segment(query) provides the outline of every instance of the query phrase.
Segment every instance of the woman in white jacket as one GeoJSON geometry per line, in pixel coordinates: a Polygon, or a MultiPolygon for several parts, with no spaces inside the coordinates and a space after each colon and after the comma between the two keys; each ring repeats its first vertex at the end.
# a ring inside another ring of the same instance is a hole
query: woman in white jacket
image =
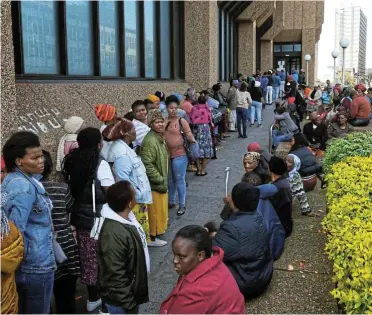
{"type": "Polygon", "coordinates": [[[149,245],[151,246],[149,231],[149,225],[147,209],[147,205],[152,203],[152,197],[150,184],[146,174],[146,170],[141,160],[141,159],[131,147],[131,143],[136,139],[136,131],[132,122],[125,119],[119,119],[116,123],[106,128],[103,132],[103,136],[112,143],[108,152],[108,159],[114,163],[114,171],[117,181],[126,180],[132,184],[135,191],[135,195],[137,204],[132,210],[136,217],[144,229],[149,245]]]}

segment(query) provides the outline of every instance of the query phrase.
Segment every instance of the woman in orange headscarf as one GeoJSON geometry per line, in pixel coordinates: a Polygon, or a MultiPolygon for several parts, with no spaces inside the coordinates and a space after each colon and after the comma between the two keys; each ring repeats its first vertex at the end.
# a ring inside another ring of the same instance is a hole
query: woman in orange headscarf
{"type": "MultiPolygon", "coordinates": [[[[100,132],[102,133],[105,128],[115,123],[117,119],[116,110],[116,109],[113,105],[107,104],[98,104],[95,108],[95,112],[96,116],[100,121],[104,123],[100,128],[100,132]]],[[[112,143],[104,140],[102,142],[102,147],[101,154],[104,159],[110,163],[114,163],[108,159],[108,153],[110,149],[110,147],[112,143]]]]}
{"type": "MultiPolygon", "coordinates": [[[[1,209],[1,252],[0,250],[1,258],[1,314],[18,314],[18,297],[15,280],[15,272],[23,258],[24,247],[22,235],[11,221],[9,221],[4,211],[1,209]]],[[[6,199],[6,194],[1,194],[1,204],[2,206],[6,199]]]]}

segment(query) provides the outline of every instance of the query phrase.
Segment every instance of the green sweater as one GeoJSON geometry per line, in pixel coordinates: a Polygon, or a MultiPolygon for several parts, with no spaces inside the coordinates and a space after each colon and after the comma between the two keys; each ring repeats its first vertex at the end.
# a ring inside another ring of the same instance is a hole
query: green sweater
{"type": "Polygon", "coordinates": [[[166,193],[168,190],[168,166],[169,156],[167,146],[164,139],[162,137],[152,130],[150,130],[145,137],[142,142],[140,155],[143,163],[146,169],[146,173],[150,182],[151,190],[157,192],[162,193],[166,193]]]}

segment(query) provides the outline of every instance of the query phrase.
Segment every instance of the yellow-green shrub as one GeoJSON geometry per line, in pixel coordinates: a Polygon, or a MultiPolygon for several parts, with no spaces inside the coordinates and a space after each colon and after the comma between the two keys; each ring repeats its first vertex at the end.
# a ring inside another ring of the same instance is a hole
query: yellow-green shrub
{"type": "Polygon", "coordinates": [[[328,213],[322,223],[324,228],[328,233],[328,240],[326,246],[326,251],[329,257],[334,263],[333,267],[334,275],[333,279],[338,286],[330,293],[345,306],[346,312],[351,314],[372,313],[372,156],[368,157],[350,157],[343,161],[333,165],[330,173],[327,177],[328,181],[327,199],[328,213]]]}

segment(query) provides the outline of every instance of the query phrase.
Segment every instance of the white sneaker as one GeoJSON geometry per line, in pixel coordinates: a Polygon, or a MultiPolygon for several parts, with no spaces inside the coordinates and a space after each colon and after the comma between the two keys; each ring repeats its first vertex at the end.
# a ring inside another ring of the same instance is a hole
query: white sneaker
{"type": "Polygon", "coordinates": [[[167,245],[167,242],[157,238],[155,238],[155,240],[148,243],[148,246],[151,247],[161,247],[167,245]]]}
{"type": "Polygon", "coordinates": [[[102,300],[100,299],[94,302],[90,302],[88,299],[87,304],[87,311],[90,312],[91,312],[97,308],[102,305],[102,300]]]}

